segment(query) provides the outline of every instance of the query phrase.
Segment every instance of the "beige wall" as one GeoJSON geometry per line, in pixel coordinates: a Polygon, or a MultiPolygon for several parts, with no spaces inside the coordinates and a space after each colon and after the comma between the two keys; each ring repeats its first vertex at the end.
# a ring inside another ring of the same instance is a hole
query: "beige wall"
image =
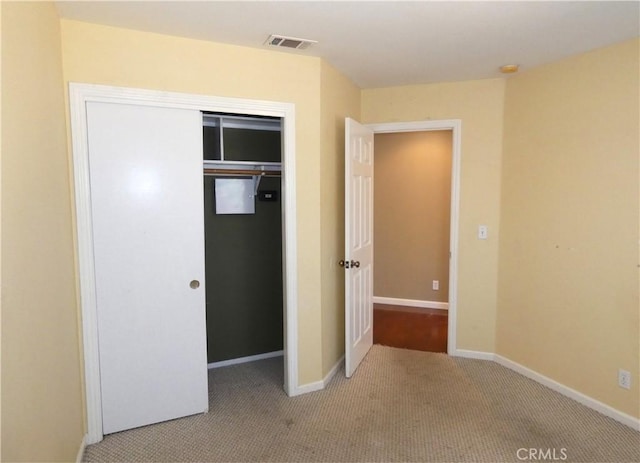
{"type": "Polygon", "coordinates": [[[640,309],[638,282],[638,258],[640,118],[639,40],[635,40],[531,70],[508,80],[506,91],[505,130],[497,336],[497,353],[524,365],[561,383],[635,417],[639,417],[640,309]],[[618,367],[631,371],[633,388],[629,391],[617,387],[618,367]]]}
{"type": "Polygon", "coordinates": [[[459,227],[457,348],[493,352],[495,348],[495,328],[498,246],[498,232],[500,213],[500,169],[502,152],[504,89],[504,79],[491,79],[475,81],[397,87],[362,90],[362,118],[364,123],[450,119],[462,119],[461,189],[459,227]],[[485,241],[477,240],[477,228],[481,223],[488,226],[489,238],[485,241]]]}
{"type": "Polygon", "coordinates": [[[360,108],[360,89],[329,64],[323,61],[321,68],[321,150],[319,168],[321,173],[321,267],[322,301],[322,355],[323,375],[327,374],[344,353],[345,331],[344,326],[345,322],[344,307],[345,303],[344,270],[336,264],[344,255],[345,250],[344,193],[344,151],[345,117],[359,118],[360,108]]]}
{"type": "Polygon", "coordinates": [[[75,461],[84,433],[72,229],[61,59],[59,20],[53,3],[20,3],[2,2],[2,215],[2,461],[75,461]]]}
{"type": "Polygon", "coordinates": [[[81,82],[222,96],[288,102],[296,104],[296,152],[298,238],[299,380],[301,384],[320,380],[322,372],[321,326],[320,245],[320,105],[320,60],[315,58],[135,31],[68,20],[61,20],[64,82],[81,82]]]}
{"type": "Polygon", "coordinates": [[[452,154],[452,131],[424,131],[422,132],[380,133],[375,135],[374,246],[374,296],[428,301],[448,302],[449,246],[452,154]],[[439,280],[439,290],[432,290],[432,280],[439,280]]]}

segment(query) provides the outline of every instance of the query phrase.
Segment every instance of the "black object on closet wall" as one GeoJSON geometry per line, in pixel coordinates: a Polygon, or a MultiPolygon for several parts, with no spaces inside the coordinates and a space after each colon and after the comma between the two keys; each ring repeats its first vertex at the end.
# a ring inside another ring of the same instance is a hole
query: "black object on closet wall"
{"type": "MultiPolygon", "coordinates": [[[[266,177],[261,179],[259,191],[276,191],[277,201],[262,201],[255,197],[255,214],[219,215],[215,214],[215,176],[204,176],[206,292],[208,363],[283,350],[283,307],[281,195],[280,178],[266,177]]],[[[261,145],[252,149],[265,150],[263,139],[261,145]]],[[[280,137],[278,132],[270,135],[280,137]]]]}

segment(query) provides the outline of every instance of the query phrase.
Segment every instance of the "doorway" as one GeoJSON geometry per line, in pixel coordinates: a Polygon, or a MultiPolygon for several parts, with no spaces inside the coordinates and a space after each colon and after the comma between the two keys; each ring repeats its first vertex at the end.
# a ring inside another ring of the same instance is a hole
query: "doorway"
{"type": "MultiPolygon", "coordinates": [[[[448,265],[447,318],[447,335],[446,350],[448,354],[453,355],[456,351],[457,301],[457,270],[459,223],[460,173],[461,157],[461,135],[462,125],[460,120],[452,119],[450,120],[433,120],[391,123],[370,124],[366,125],[375,135],[382,134],[394,134],[422,132],[445,131],[451,133],[451,153],[449,209],[449,234],[448,265]]],[[[444,306],[435,301],[434,308],[427,308],[427,310],[436,310],[444,306]]],[[[432,288],[433,282],[427,281],[428,286],[432,288]]]]}
{"type": "MultiPolygon", "coordinates": [[[[69,87],[74,175],[74,187],[77,216],[77,236],[80,300],[81,308],[87,419],[87,444],[99,442],[103,437],[102,400],[100,385],[100,366],[94,247],[94,224],[92,219],[91,184],[89,157],[87,106],[92,102],[182,110],[257,115],[281,118],[283,126],[282,145],[282,229],[286,238],[283,250],[283,278],[285,289],[283,296],[284,326],[284,390],[291,396],[299,394],[297,348],[297,271],[295,177],[295,110],[293,104],[263,101],[238,99],[86,84],[71,83],[69,87]]],[[[197,281],[193,280],[191,289],[197,290],[197,281]]],[[[201,184],[201,173],[198,179],[191,179],[201,184]]],[[[202,366],[206,371],[206,362],[202,366]]]]}
{"type": "Polygon", "coordinates": [[[373,343],[377,344],[433,352],[447,352],[450,227],[452,140],[452,130],[434,131],[379,133],[374,135],[375,180],[374,197],[374,292],[373,343]]]}
{"type": "Polygon", "coordinates": [[[345,268],[345,375],[351,378],[373,343],[373,281],[372,277],[373,261],[373,181],[374,165],[373,158],[375,133],[417,132],[439,130],[449,130],[452,134],[452,143],[450,211],[449,277],[447,335],[447,354],[456,354],[457,259],[458,245],[461,138],[461,120],[423,121],[364,125],[350,118],[345,118],[345,258],[339,262],[345,268]]]}

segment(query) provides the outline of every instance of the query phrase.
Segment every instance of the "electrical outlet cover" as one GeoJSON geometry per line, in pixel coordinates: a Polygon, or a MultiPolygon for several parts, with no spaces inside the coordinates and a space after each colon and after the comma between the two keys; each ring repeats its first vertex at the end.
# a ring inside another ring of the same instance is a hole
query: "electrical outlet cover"
{"type": "Polygon", "coordinates": [[[618,374],[618,382],[619,386],[626,389],[630,389],[631,387],[631,376],[630,372],[622,369],[619,369],[618,374]]]}

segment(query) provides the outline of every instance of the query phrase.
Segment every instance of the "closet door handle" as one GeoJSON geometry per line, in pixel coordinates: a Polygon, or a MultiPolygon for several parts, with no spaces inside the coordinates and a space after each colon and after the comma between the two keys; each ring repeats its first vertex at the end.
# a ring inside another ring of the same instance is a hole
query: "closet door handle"
{"type": "Polygon", "coordinates": [[[200,286],[200,282],[197,280],[192,280],[189,284],[190,288],[195,289],[196,289],[200,286]]]}
{"type": "Polygon", "coordinates": [[[351,263],[351,267],[359,268],[360,266],[360,262],[358,261],[353,261],[352,259],[351,263]]]}

